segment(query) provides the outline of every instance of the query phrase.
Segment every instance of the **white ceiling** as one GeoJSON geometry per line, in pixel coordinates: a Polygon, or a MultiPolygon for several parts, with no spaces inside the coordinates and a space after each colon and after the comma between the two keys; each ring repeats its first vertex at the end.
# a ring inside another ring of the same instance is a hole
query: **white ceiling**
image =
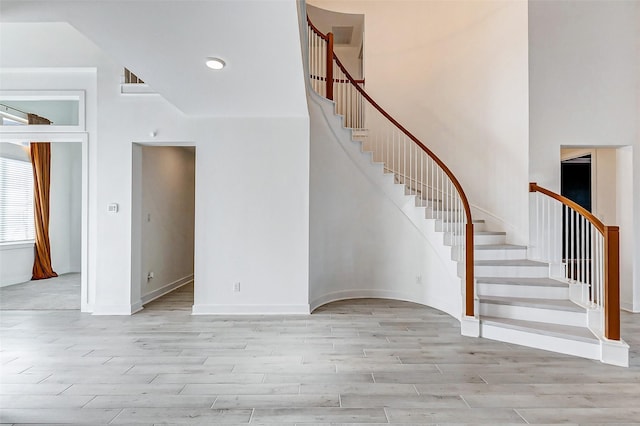
{"type": "Polygon", "coordinates": [[[307,4],[307,12],[311,21],[319,30],[325,34],[332,31],[334,27],[353,27],[352,37],[348,46],[358,48],[362,45],[364,28],[364,14],[351,14],[331,11],[307,4]]]}
{"type": "Polygon", "coordinates": [[[199,1],[177,0],[154,1],[78,0],[74,1],[52,0],[1,0],[0,5],[0,21],[5,22],[68,22],[99,46],[118,62],[127,67],[186,114],[194,116],[298,116],[307,114],[296,5],[295,0],[217,0],[199,1]],[[226,61],[228,67],[215,73],[204,66],[205,57],[220,57],[226,61]]]}

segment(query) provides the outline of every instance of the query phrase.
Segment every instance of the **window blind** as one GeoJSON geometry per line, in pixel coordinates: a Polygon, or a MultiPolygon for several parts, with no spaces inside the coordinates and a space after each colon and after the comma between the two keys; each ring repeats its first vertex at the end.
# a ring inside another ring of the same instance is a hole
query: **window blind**
{"type": "Polygon", "coordinates": [[[0,157],[0,243],[29,240],[33,240],[35,236],[33,205],[33,175],[31,163],[9,158],[0,157]]]}

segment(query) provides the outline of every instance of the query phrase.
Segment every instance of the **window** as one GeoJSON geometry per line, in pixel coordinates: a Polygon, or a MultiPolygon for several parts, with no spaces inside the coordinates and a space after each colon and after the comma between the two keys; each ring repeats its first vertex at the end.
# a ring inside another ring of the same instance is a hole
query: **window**
{"type": "Polygon", "coordinates": [[[10,158],[0,157],[0,243],[30,240],[35,238],[33,203],[33,175],[31,163],[10,158]]]}

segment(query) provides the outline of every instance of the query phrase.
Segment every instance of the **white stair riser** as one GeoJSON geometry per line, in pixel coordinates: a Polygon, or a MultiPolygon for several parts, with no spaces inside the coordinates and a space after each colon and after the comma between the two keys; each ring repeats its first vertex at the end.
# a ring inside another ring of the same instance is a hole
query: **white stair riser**
{"type": "Polygon", "coordinates": [[[429,202],[428,209],[426,212],[427,218],[438,219],[450,221],[459,221],[465,217],[465,213],[463,211],[449,210],[442,210],[438,205],[434,210],[433,203],[429,202]]]}
{"type": "Polygon", "coordinates": [[[415,202],[416,206],[425,207],[427,208],[427,211],[425,211],[425,218],[430,219],[434,218],[433,213],[433,202],[429,200],[425,200],[421,199],[417,196],[415,202]]]}
{"type": "MultiPolygon", "coordinates": [[[[476,249],[474,252],[474,260],[515,260],[526,259],[526,249],[502,249],[480,250],[476,249]]],[[[459,261],[462,259],[453,258],[457,261],[459,261]]]]}
{"type": "Polygon", "coordinates": [[[514,305],[509,305],[481,302],[480,301],[480,315],[528,321],[534,321],[555,324],[567,325],[583,327],[587,327],[587,316],[586,312],[573,312],[550,309],[530,307],[514,305]]]}
{"type": "Polygon", "coordinates": [[[600,360],[600,345],[596,342],[592,343],[567,339],[561,337],[545,335],[515,329],[505,328],[492,324],[480,324],[481,336],[490,339],[544,350],[596,360],[600,360]]]}
{"type": "MultiPolygon", "coordinates": [[[[448,227],[447,231],[452,229],[463,228],[466,226],[465,223],[453,222],[446,222],[442,220],[438,219],[436,222],[436,230],[440,232],[444,232],[446,227],[448,227]]],[[[477,222],[479,223],[474,223],[474,229],[477,231],[484,231],[485,224],[481,222],[477,222]]]]}
{"type": "Polygon", "coordinates": [[[507,243],[506,242],[506,235],[502,234],[492,235],[485,235],[482,234],[478,235],[474,235],[474,244],[477,245],[503,244],[507,243]]]}
{"type": "Polygon", "coordinates": [[[527,251],[525,247],[520,249],[489,249],[475,250],[474,255],[475,260],[511,260],[526,259],[527,251]]]}
{"type": "Polygon", "coordinates": [[[568,287],[547,287],[539,286],[517,285],[482,283],[476,283],[476,290],[479,296],[505,297],[546,299],[561,300],[569,300],[569,291],[568,287]]]}
{"type": "Polygon", "coordinates": [[[474,270],[476,275],[474,276],[485,277],[524,278],[549,278],[549,273],[548,266],[514,266],[492,265],[483,266],[479,265],[476,265],[474,270]]]}
{"type": "MultiPolygon", "coordinates": [[[[482,245],[501,244],[505,244],[506,235],[502,234],[479,235],[475,234],[474,237],[474,245],[482,245]]],[[[454,235],[451,233],[445,233],[444,240],[445,245],[458,245],[464,243],[464,236],[460,235],[454,235]]]]}

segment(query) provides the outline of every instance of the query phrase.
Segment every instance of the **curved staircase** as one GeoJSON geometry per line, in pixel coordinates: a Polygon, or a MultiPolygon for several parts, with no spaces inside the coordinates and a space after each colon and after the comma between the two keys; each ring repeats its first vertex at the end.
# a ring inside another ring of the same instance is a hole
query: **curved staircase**
{"type": "MultiPolygon", "coordinates": [[[[402,185],[404,197],[415,197],[413,212],[402,210],[412,221],[421,220],[416,226],[428,238],[436,237],[450,252],[450,260],[457,263],[457,275],[460,279],[461,308],[459,312],[463,335],[481,337],[597,360],[615,365],[628,366],[628,345],[619,339],[619,323],[615,325],[615,315],[610,329],[606,311],[617,305],[607,306],[607,286],[595,281],[607,273],[606,266],[597,270],[596,257],[589,257],[590,265],[583,265],[579,277],[569,270],[569,262],[562,260],[551,262],[533,260],[531,247],[509,244],[506,233],[487,229],[483,220],[471,220],[469,205],[459,184],[448,168],[427,148],[376,104],[363,90],[364,81],[354,81],[333,52],[331,34],[322,34],[308,21],[308,47],[321,49],[309,57],[309,92],[314,91],[334,104],[334,113],[340,120],[343,134],[348,133],[352,143],[359,144],[359,149],[382,174],[392,174],[395,186],[402,185]],[[380,127],[380,116],[392,123],[391,129],[380,127]],[[343,97],[334,100],[334,92],[343,97]]],[[[553,198],[566,204],[561,208],[573,213],[574,203],[553,194],[553,198]]],[[[566,238],[556,232],[562,229],[565,210],[561,210],[559,228],[554,224],[555,239],[566,238]]],[[[585,247],[597,251],[595,239],[582,247],[581,257],[585,258],[585,247]]],[[[533,184],[532,188],[547,195],[552,193],[533,184]]],[[[587,222],[578,227],[584,234],[587,222]]]]}
{"type": "MultiPolygon", "coordinates": [[[[597,360],[601,360],[601,340],[589,329],[587,309],[570,300],[570,285],[566,280],[550,278],[550,264],[528,259],[528,247],[521,245],[508,244],[506,232],[488,230],[484,220],[476,219],[474,223],[474,245],[476,297],[480,337],[597,360]]],[[[465,270],[463,251],[456,249],[462,242],[461,236],[445,230],[450,229],[448,217],[457,217],[449,210],[442,209],[442,200],[425,198],[403,182],[402,178],[385,168],[383,173],[394,174],[394,185],[404,187],[404,195],[415,198],[415,208],[424,211],[422,215],[425,220],[433,222],[435,231],[441,234],[441,240],[444,245],[451,247],[451,258],[458,263],[458,276],[462,279],[465,270]]],[[[367,151],[366,132],[359,130],[354,132],[353,142],[359,144],[362,152],[368,155],[373,165],[374,151],[367,151]]]]}

